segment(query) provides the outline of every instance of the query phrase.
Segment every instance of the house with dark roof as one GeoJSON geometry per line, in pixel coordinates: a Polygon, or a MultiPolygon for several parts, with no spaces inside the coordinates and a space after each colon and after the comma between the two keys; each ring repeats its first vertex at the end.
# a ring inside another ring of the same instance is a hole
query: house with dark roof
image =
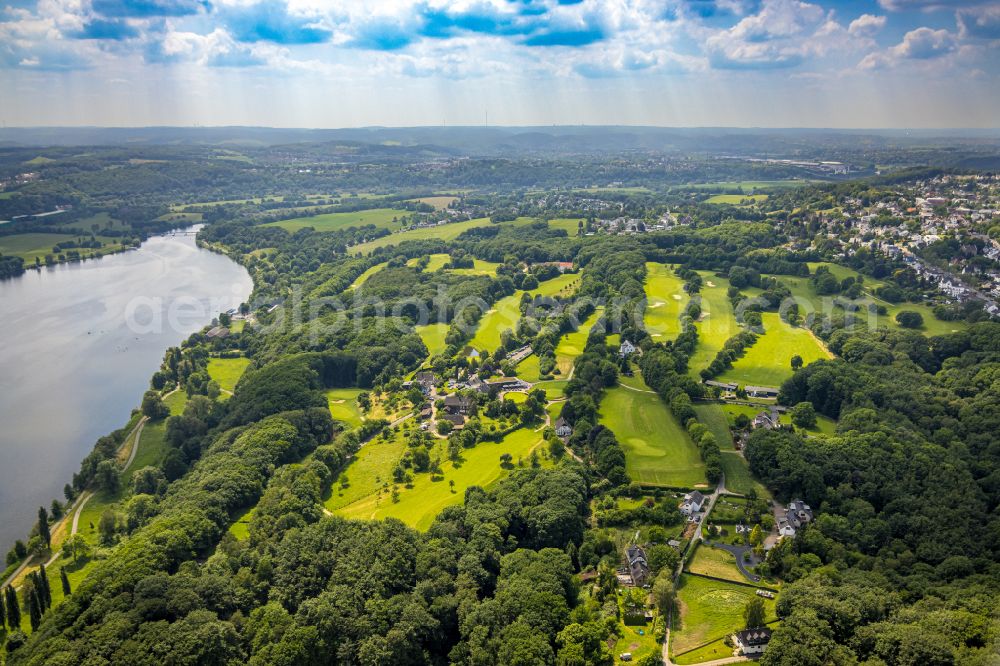
{"type": "Polygon", "coordinates": [[[465,418],[463,415],[459,414],[441,413],[438,418],[451,422],[456,429],[464,428],[465,418]]]}
{"type": "Polygon", "coordinates": [[[699,491],[695,490],[690,493],[686,494],[680,508],[682,514],[689,517],[693,517],[700,512],[704,503],[705,499],[704,495],[699,491]]]}
{"type": "Polygon", "coordinates": [[[765,650],[770,640],[772,632],[769,628],[765,627],[750,629],[746,629],[735,633],[732,637],[737,650],[744,656],[754,656],[762,654],[765,650]]]}
{"type": "Polygon", "coordinates": [[[734,383],[730,383],[717,381],[713,380],[705,380],[703,383],[707,386],[718,388],[724,391],[734,392],[738,389],[738,384],[734,383]]]}
{"type": "Polygon", "coordinates": [[[761,428],[768,429],[774,429],[780,426],[779,420],[768,411],[762,411],[757,414],[751,422],[752,427],[755,429],[761,428]]]}
{"type": "Polygon", "coordinates": [[[650,572],[648,562],[644,551],[639,545],[631,545],[626,550],[626,558],[628,565],[628,570],[634,585],[638,587],[645,585],[649,577],[650,572]]]}
{"type": "Polygon", "coordinates": [[[555,421],[554,427],[556,435],[561,438],[566,439],[572,434],[572,427],[561,417],[555,421]]]}
{"type": "Polygon", "coordinates": [[[621,358],[625,358],[635,353],[637,349],[634,344],[627,340],[622,340],[619,350],[619,355],[621,358]]]}
{"type": "Polygon", "coordinates": [[[471,410],[474,404],[474,400],[467,396],[456,394],[450,394],[443,399],[443,408],[446,413],[454,415],[455,414],[467,415],[471,410]]]}
{"type": "Polygon", "coordinates": [[[743,388],[750,397],[763,398],[777,398],[780,389],[774,387],[758,386],[747,385],[743,388]]]}

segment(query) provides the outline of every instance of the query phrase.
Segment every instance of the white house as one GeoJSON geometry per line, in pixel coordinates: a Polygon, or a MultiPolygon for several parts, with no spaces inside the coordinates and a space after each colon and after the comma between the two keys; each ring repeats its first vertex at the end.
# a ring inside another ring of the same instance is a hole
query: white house
{"type": "Polygon", "coordinates": [[[699,491],[696,490],[690,493],[685,494],[683,503],[681,505],[680,510],[683,515],[690,517],[692,517],[701,511],[705,498],[703,494],[699,491]]]}
{"type": "Polygon", "coordinates": [[[745,656],[761,655],[765,650],[771,637],[771,630],[766,627],[759,627],[761,628],[749,629],[737,632],[733,636],[733,642],[739,652],[745,656]]]}
{"type": "Polygon", "coordinates": [[[620,357],[624,358],[629,356],[637,351],[637,349],[631,342],[627,340],[623,340],[620,346],[619,353],[620,357]]]}

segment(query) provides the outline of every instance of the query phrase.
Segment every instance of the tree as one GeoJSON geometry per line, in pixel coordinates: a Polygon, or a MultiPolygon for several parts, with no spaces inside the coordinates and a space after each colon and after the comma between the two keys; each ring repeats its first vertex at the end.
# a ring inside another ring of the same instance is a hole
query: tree
{"type": "Polygon", "coordinates": [[[57,520],[61,518],[63,514],[63,508],[61,504],[57,499],[53,499],[50,508],[50,512],[54,520],[57,520]]]}
{"type": "Polygon", "coordinates": [[[159,393],[156,391],[151,390],[145,392],[141,404],[141,410],[144,415],[152,420],[157,420],[165,418],[170,415],[169,409],[162,400],[159,393]]]}
{"type": "Polygon", "coordinates": [[[764,541],[764,537],[763,533],[759,524],[753,527],[750,534],[749,540],[752,546],[756,547],[761,545],[764,541]]]}
{"type": "Polygon", "coordinates": [[[671,570],[663,570],[654,581],[652,588],[652,595],[654,603],[661,614],[665,617],[670,613],[674,602],[675,590],[673,583],[671,570]]]}
{"type": "Polygon", "coordinates": [[[69,580],[64,567],[60,569],[60,579],[62,587],[64,597],[67,597],[71,595],[71,588],[69,580]]]}
{"type": "Polygon", "coordinates": [[[6,613],[7,625],[13,629],[20,627],[21,619],[20,607],[16,592],[12,586],[8,586],[4,589],[4,593],[6,604],[6,613]]]}
{"type": "Polygon", "coordinates": [[[679,557],[677,551],[672,547],[668,545],[660,543],[650,547],[647,552],[649,565],[654,573],[658,573],[662,571],[671,571],[676,567],[679,557]]]}
{"type": "Polygon", "coordinates": [[[796,404],[791,411],[791,416],[793,424],[797,427],[809,429],[815,428],[817,423],[817,415],[812,403],[803,401],[796,404]]]}
{"type": "Polygon", "coordinates": [[[755,595],[746,605],[743,612],[744,625],[746,629],[752,629],[764,626],[765,622],[765,606],[763,598],[755,595]]]}
{"type": "Polygon", "coordinates": [[[76,497],[76,493],[73,488],[71,484],[68,483],[64,485],[63,493],[66,499],[67,503],[71,503],[76,497]]]}
{"type": "Polygon", "coordinates": [[[797,370],[803,367],[803,360],[801,356],[796,354],[791,359],[790,363],[793,370],[797,370]]]}
{"type": "Polygon", "coordinates": [[[116,531],[117,523],[116,514],[108,507],[102,514],[99,520],[98,529],[102,544],[109,545],[113,543],[116,531]]]}
{"type": "Polygon", "coordinates": [[[70,537],[63,542],[62,549],[63,557],[71,558],[75,563],[81,557],[87,557],[89,554],[89,545],[85,539],[79,533],[70,537]]]}
{"type": "Polygon", "coordinates": [[[923,317],[919,312],[903,310],[898,313],[895,318],[898,324],[902,327],[912,329],[920,328],[923,324],[923,317]]]}
{"type": "Polygon", "coordinates": [[[95,473],[95,480],[100,487],[112,494],[116,494],[120,489],[119,467],[114,459],[107,459],[100,462],[97,466],[95,473]]]}
{"type": "Polygon", "coordinates": [[[39,507],[38,514],[38,534],[45,546],[45,547],[49,547],[51,543],[51,535],[48,522],[48,513],[44,507],[39,507]]]}
{"type": "Polygon", "coordinates": [[[36,578],[39,597],[41,601],[41,608],[43,613],[50,608],[52,603],[51,592],[51,588],[48,579],[45,565],[41,564],[36,574],[36,578]]]}

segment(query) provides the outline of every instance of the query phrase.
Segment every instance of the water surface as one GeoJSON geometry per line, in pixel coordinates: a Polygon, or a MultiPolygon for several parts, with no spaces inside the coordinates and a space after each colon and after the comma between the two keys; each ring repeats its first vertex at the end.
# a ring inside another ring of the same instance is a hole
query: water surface
{"type": "Polygon", "coordinates": [[[40,505],[48,507],[54,497],[64,500],[62,490],[98,437],[126,424],[166,351],[211,321],[213,317],[247,299],[253,286],[246,271],[228,258],[196,247],[191,233],[153,237],[136,250],[84,262],[27,271],[22,277],[0,282],[0,559],[16,538],[26,538],[40,505]]]}

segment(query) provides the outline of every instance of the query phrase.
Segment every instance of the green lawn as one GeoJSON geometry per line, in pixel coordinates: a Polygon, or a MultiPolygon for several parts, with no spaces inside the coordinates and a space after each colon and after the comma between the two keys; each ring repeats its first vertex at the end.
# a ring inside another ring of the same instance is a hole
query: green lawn
{"type": "MultiPolygon", "coordinates": [[[[427,265],[423,270],[426,272],[434,272],[442,268],[450,262],[450,257],[447,253],[429,254],[429,261],[427,265]]],[[[417,266],[420,260],[420,257],[415,257],[407,261],[407,265],[412,266],[417,266]]]]}
{"type": "Polygon", "coordinates": [[[440,225],[432,227],[413,229],[388,235],[371,241],[354,246],[348,251],[352,254],[365,254],[380,247],[395,245],[410,240],[438,239],[447,240],[452,240],[468,229],[491,225],[489,218],[479,218],[477,219],[440,225]]]}
{"type": "Polygon", "coordinates": [[[492,352],[500,346],[502,332],[507,329],[514,330],[521,315],[520,310],[520,300],[523,292],[518,290],[514,294],[504,297],[495,303],[492,308],[482,315],[476,330],[476,334],[468,344],[476,350],[487,350],[492,352]]]}
{"type": "Polygon", "coordinates": [[[752,489],[756,491],[758,497],[770,498],[770,493],[765,486],[753,477],[744,458],[735,451],[722,451],[721,455],[722,465],[725,476],[725,483],[727,490],[744,495],[748,494],[752,489]]]}
{"type": "Polygon", "coordinates": [[[663,338],[660,342],[675,338],[680,332],[680,316],[689,299],[682,287],[684,281],[675,275],[671,267],[653,262],[646,262],[647,274],[645,289],[648,301],[644,317],[645,328],[653,338],[663,338]]]}
{"type": "Polygon", "coordinates": [[[451,196],[442,195],[436,196],[423,197],[413,200],[433,206],[437,210],[442,210],[447,209],[450,204],[455,201],[459,197],[451,196]]]}
{"type": "Polygon", "coordinates": [[[723,638],[681,655],[672,657],[673,663],[683,666],[698,664],[719,659],[732,657],[735,648],[726,645],[723,638]]]}
{"type": "Polygon", "coordinates": [[[737,360],[731,368],[716,379],[720,381],[733,382],[743,385],[753,385],[777,387],[792,374],[790,363],[792,356],[800,355],[805,365],[816,360],[830,357],[810,331],[802,327],[792,327],[781,319],[777,313],[766,312],[762,314],[765,333],[757,339],[756,343],[748,349],[744,357],[737,360]]]}
{"type": "Polygon", "coordinates": [[[537,355],[532,354],[517,364],[517,376],[525,381],[532,383],[538,382],[540,375],[539,359],[537,355]]]}
{"type": "Polygon", "coordinates": [[[348,288],[350,291],[358,288],[372,276],[386,266],[387,262],[383,262],[369,268],[356,278],[348,288]]]}
{"type": "MultiPolygon", "coordinates": [[[[540,432],[521,428],[497,443],[481,442],[475,448],[463,450],[463,460],[458,467],[448,459],[441,463],[443,480],[433,481],[428,473],[416,474],[412,488],[398,487],[399,501],[394,503],[391,498],[391,471],[405,447],[400,437],[398,444],[369,444],[362,448],[355,461],[347,468],[346,473],[351,485],[341,495],[339,485],[335,484],[333,495],[326,505],[332,510],[349,518],[362,519],[378,519],[394,517],[417,529],[426,530],[443,508],[462,502],[466,489],[472,486],[487,487],[510,472],[500,466],[499,455],[510,452],[515,464],[520,460],[527,461],[532,451],[543,442],[540,432]],[[384,451],[368,452],[369,447],[387,447],[384,451]],[[448,481],[455,481],[453,488],[448,481]]],[[[431,458],[443,452],[443,444],[438,444],[431,458]]]]}
{"type": "Polygon", "coordinates": [[[208,373],[211,378],[216,381],[223,390],[231,392],[235,389],[236,384],[247,368],[250,363],[250,359],[243,357],[236,358],[210,358],[208,364],[208,373]]]}
{"type": "Polygon", "coordinates": [[[548,400],[556,400],[564,397],[564,390],[569,381],[566,380],[551,380],[539,382],[532,388],[540,388],[546,391],[546,396],[548,400]]]}
{"type": "Polygon", "coordinates": [[[738,582],[748,582],[738,568],[735,557],[728,551],[718,548],[713,548],[706,544],[702,543],[698,547],[688,566],[690,572],[738,582]]]}
{"type": "Polygon", "coordinates": [[[567,233],[569,237],[576,237],[579,229],[579,223],[583,220],[585,225],[587,223],[581,218],[557,218],[548,221],[548,227],[556,229],[564,229],[567,233]]]}
{"type": "Polygon", "coordinates": [[[626,470],[633,481],[644,484],[686,488],[706,486],[704,472],[705,468],[698,451],[683,428],[679,425],[657,394],[640,392],[620,386],[606,391],[600,406],[600,421],[614,432],[626,454],[626,470]]]}
{"type": "Polygon", "coordinates": [[[746,201],[754,203],[768,200],[768,195],[764,194],[755,194],[751,195],[745,194],[738,195],[734,194],[720,194],[709,197],[705,202],[709,204],[728,204],[739,205],[746,201]]]}
{"type": "Polygon", "coordinates": [[[566,334],[560,340],[555,351],[557,366],[562,376],[568,376],[577,357],[583,353],[591,329],[603,314],[603,307],[599,307],[586,321],[582,322],[577,330],[566,334]]]}
{"type": "Polygon", "coordinates": [[[495,275],[496,271],[500,264],[495,262],[491,262],[479,259],[474,259],[474,266],[470,268],[447,269],[449,273],[460,275],[495,275]]]}
{"type": "Polygon", "coordinates": [[[415,331],[421,338],[428,350],[430,356],[434,356],[442,353],[446,347],[446,336],[449,329],[449,324],[445,323],[432,323],[434,324],[420,325],[415,327],[415,331]]]}
{"type": "MultiPolygon", "coordinates": [[[[714,641],[743,628],[743,611],[747,603],[755,597],[755,588],[748,586],[738,585],[682,574],[677,585],[677,599],[680,610],[679,617],[675,617],[671,637],[670,654],[679,654],[714,641]]],[[[775,601],[765,599],[766,616],[769,621],[775,619],[775,601]]]]}
{"type": "Polygon", "coordinates": [[[698,344],[689,361],[689,374],[700,379],[698,373],[712,362],[727,340],[742,330],[736,321],[735,315],[727,294],[730,284],[728,279],[719,277],[708,271],[698,271],[704,281],[700,292],[702,314],[697,324],[698,334],[698,344]]]}
{"type": "Polygon", "coordinates": [[[717,403],[700,403],[693,405],[699,421],[703,424],[713,433],[720,448],[724,451],[734,449],[732,435],[729,428],[730,424],[726,413],[721,405],[717,403]]]}
{"type": "Polygon", "coordinates": [[[332,418],[345,423],[348,427],[353,428],[360,426],[363,420],[363,416],[357,404],[357,396],[364,391],[356,388],[328,389],[326,395],[332,418]]]}
{"type": "MultiPolygon", "coordinates": [[[[21,257],[26,265],[35,263],[36,256],[43,264],[47,254],[53,254],[53,246],[60,243],[80,239],[81,235],[71,234],[25,233],[6,236],[0,236],[0,255],[21,257]]],[[[120,249],[119,239],[97,236],[97,239],[106,245],[101,248],[74,248],[83,257],[89,257],[107,253],[120,249]]],[[[84,236],[85,241],[90,236],[84,236]]],[[[67,249],[62,252],[71,251],[67,249]]]]}
{"type": "Polygon", "coordinates": [[[307,227],[313,227],[317,232],[333,231],[350,227],[358,227],[368,225],[374,225],[379,228],[394,230],[401,228],[399,218],[410,215],[409,211],[391,208],[379,208],[367,210],[333,213],[296,218],[269,223],[262,226],[277,226],[285,229],[291,233],[307,227]]]}

